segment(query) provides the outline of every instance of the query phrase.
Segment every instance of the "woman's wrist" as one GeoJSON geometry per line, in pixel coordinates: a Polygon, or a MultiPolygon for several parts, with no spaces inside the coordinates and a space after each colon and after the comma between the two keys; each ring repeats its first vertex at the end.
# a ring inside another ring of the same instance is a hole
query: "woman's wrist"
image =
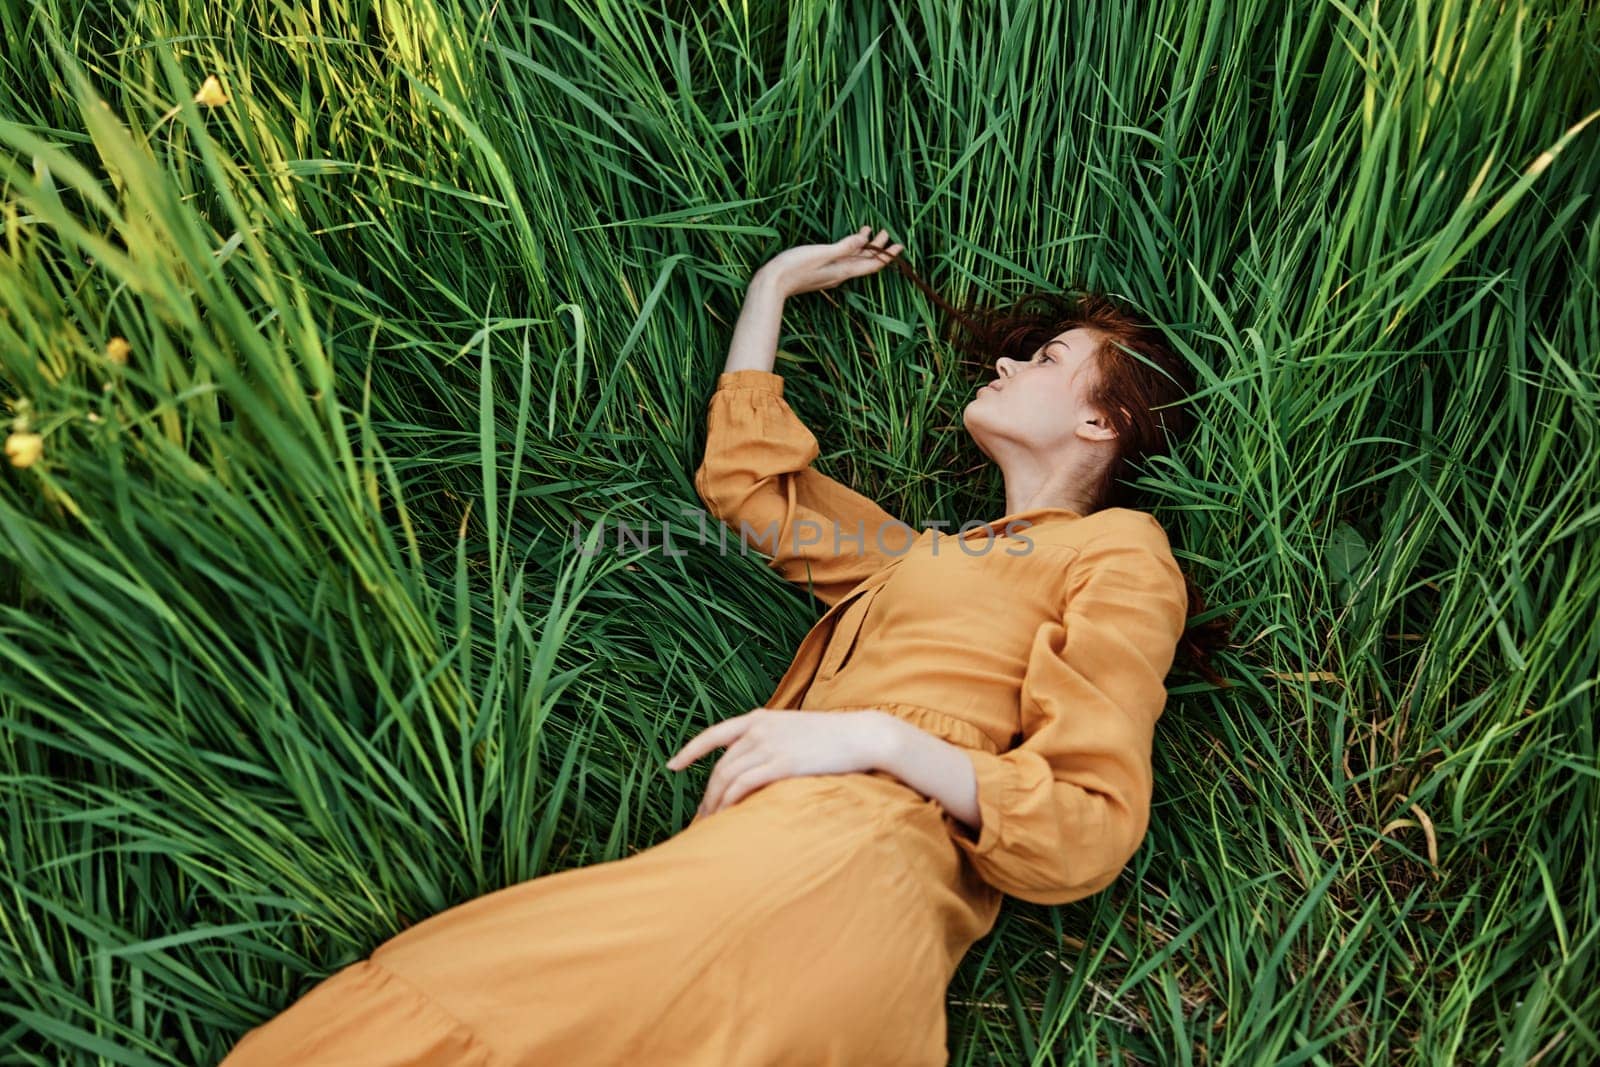
{"type": "Polygon", "coordinates": [[[935,800],[958,821],[977,829],[981,818],[977,800],[976,774],[970,759],[961,748],[885,711],[874,709],[870,714],[880,717],[876,739],[872,744],[871,760],[875,769],[886,771],[916,791],[935,800]]]}
{"type": "Polygon", "coordinates": [[[893,774],[902,761],[906,740],[904,731],[916,728],[903,720],[880,709],[864,709],[859,712],[870,725],[869,739],[866,756],[870,769],[888,771],[893,774]]]}
{"type": "Polygon", "coordinates": [[[747,294],[759,291],[764,295],[781,300],[787,299],[791,295],[788,285],[781,272],[769,264],[758,269],[752,276],[747,288],[747,294]]]}

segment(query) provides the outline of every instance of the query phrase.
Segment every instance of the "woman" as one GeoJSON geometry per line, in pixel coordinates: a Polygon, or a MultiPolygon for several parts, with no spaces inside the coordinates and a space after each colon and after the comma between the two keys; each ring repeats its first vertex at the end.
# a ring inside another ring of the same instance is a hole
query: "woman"
{"type": "Polygon", "coordinates": [[[783,300],[882,269],[902,250],[866,229],[837,243],[790,248],[755,274],[709,409],[706,451],[694,483],[711,514],[771,556],[770,565],[828,605],[765,706],[702,730],[667,763],[678,772],[722,746],[692,824],[668,840],[624,859],[545,875],[458,906],[404,931],[244,1037],[224,1065],[289,1064],[944,1064],[946,988],[966,950],[992,928],[1004,893],[1046,905],[1080,900],[1109,886],[1142,842],[1149,817],[1153,731],[1194,594],[1151,515],[1115,505],[1118,470],[1162,445],[1159,404],[1180,398],[1175,361],[1149,331],[1097,299],[963,322],[999,356],[996,374],[964,409],[966,429],[1005,475],[1006,513],[992,522],[914,532],[875,503],[812,468],[818,443],[783,400],[784,380],[772,370],[783,300]],[[1108,339],[1140,351],[1157,369],[1123,355],[1108,339]]]}

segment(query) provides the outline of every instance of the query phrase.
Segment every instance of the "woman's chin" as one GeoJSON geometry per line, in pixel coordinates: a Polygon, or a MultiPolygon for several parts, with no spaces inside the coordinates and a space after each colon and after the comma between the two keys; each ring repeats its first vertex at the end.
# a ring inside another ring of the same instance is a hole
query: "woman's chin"
{"type": "Polygon", "coordinates": [[[971,409],[973,404],[969,404],[963,411],[962,420],[963,427],[972,441],[986,457],[990,455],[984,443],[988,434],[984,419],[981,414],[975,416],[971,409]]]}

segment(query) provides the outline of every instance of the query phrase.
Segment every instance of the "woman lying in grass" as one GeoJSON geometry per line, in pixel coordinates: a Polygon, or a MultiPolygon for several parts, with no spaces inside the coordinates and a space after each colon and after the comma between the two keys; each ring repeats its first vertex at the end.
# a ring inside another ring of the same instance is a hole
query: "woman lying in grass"
{"type": "MultiPolygon", "coordinates": [[[[1076,901],[1109,887],[1144,840],[1152,800],[1152,738],[1167,697],[1164,681],[1199,601],[1152,515],[1124,506],[1122,473],[1183,434],[1184,369],[1156,333],[1101,296],[1035,297],[1005,311],[959,317],[996,369],[963,409],[965,429],[1005,476],[1004,514],[947,532],[930,524],[918,533],[873,501],[813,468],[819,444],[784,400],[785,380],[772,369],[784,300],[896,264],[901,247],[866,229],[837,243],[790,248],[756,273],[709,407],[705,455],[694,482],[710,513],[764,550],[774,568],[827,605],[766,705],[700,731],[667,764],[679,772],[721,747],[695,820],[675,836],[631,857],[539,877],[458,906],[404,931],[247,1035],[225,1062],[231,1067],[259,1064],[944,1064],[946,987],[968,948],[992,929],[1004,894],[1044,905],[1076,901]]],[[[1205,636],[1186,641],[1202,671],[1205,636]]]]}

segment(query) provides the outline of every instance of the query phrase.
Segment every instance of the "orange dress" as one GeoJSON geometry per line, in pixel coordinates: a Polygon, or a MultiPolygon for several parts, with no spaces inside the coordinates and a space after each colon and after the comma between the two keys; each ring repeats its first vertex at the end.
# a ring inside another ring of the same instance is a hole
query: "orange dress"
{"type": "Polygon", "coordinates": [[[709,403],[706,452],[694,484],[733,553],[743,541],[827,605],[765,706],[814,710],[882,709],[961,748],[975,770],[982,829],[975,836],[938,804],[885,771],[781,778],[633,856],[547,874],[459,905],[407,929],[317,985],[285,1011],[243,1036],[223,1065],[612,1065],[922,1065],[947,1063],[945,989],[967,949],[993,927],[1003,894],[1052,905],[1098,893],[1115,879],[1145,837],[1152,791],[1151,747],[1188,601],[1163,528],[1147,513],[1114,507],[1086,516],[1061,508],[1029,509],[964,531],[912,530],[865,497],[813,469],[818,443],[783,400],[783,377],[771,371],[723,372],[709,403]]]}

